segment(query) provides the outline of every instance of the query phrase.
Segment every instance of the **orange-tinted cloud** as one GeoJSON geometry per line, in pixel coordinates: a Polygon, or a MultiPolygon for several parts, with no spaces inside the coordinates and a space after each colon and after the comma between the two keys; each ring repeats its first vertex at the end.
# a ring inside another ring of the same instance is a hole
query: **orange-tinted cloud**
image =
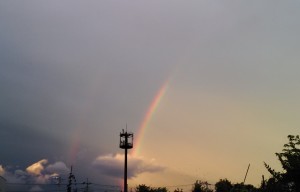
{"type": "Polygon", "coordinates": [[[33,164],[26,168],[26,170],[29,174],[36,175],[41,175],[41,173],[44,169],[44,165],[48,163],[48,160],[47,159],[43,159],[33,164]]]}
{"type": "Polygon", "coordinates": [[[0,176],[3,176],[5,173],[5,171],[3,167],[2,166],[1,164],[0,166],[0,176]]]}

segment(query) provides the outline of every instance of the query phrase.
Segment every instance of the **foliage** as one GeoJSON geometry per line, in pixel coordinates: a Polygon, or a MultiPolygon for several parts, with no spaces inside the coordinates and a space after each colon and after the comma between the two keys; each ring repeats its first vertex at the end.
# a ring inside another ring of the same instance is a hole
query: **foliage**
{"type": "Polygon", "coordinates": [[[209,185],[211,185],[207,182],[205,182],[197,180],[194,184],[192,190],[192,192],[213,192],[213,190],[209,189],[209,185]]]}
{"type": "Polygon", "coordinates": [[[236,183],[238,184],[234,184],[230,192],[257,192],[260,190],[258,189],[252,185],[250,184],[246,185],[242,183],[236,183]]]}
{"type": "Polygon", "coordinates": [[[183,192],[183,189],[176,188],[174,191],[175,192],[183,192]]]}
{"type": "Polygon", "coordinates": [[[137,186],[136,185],[135,192],[150,192],[151,187],[150,189],[150,187],[145,185],[146,184],[142,184],[137,186]]]}
{"type": "Polygon", "coordinates": [[[156,188],[151,188],[151,192],[168,192],[167,188],[165,187],[160,187],[156,188]]]}
{"type": "Polygon", "coordinates": [[[230,181],[229,181],[226,179],[220,179],[215,185],[215,191],[218,192],[230,192],[230,190],[231,190],[233,186],[230,181]]]}
{"type": "Polygon", "coordinates": [[[289,191],[285,185],[279,181],[277,180],[273,177],[272,177],[267,180],[263,180],[262,185],[261,183],[260,191],[265,192],[282,192],[289,191]]]}
{"type": "Polygon", "coordinates": [[[268,188],[276,186],[279,188],[275,190],[283,191],[287,190],[288,191],[300,191],[300,148],[299,150],[300,143],[300,139],[299,135],[295,136],[291,135],[288,135],[289,142],[288,143],[284,145],[284,148],[281,153],[275,153],[279,160],[281,164],[284,171],[285,172],[278,172],[271,168],[268,164],[264,163],[267,170],[268,170],[272,177],[267,181],[265,188],[268,188]]]}
{"type": "Polygon", "coordinates": [[[165,187],[156,187],[158,188],[148,186],[144,184],[136,186],[135,191],[136,192],[168,192],[167,188],[165,187]]]}

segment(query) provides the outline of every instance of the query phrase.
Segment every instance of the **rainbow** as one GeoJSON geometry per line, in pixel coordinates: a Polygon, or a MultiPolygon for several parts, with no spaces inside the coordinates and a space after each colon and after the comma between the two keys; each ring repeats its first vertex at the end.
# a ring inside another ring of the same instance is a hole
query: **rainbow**
{"type": "MultiPolygon", "coordinates": [[[[155,95],[147,110],[145,115],[138,129],[138,131],[135,135],[134,142],[134,147],[131,151],[130,155],[134,156],[138,154],[140,150],[143,137],[144,137],[145,131],[148,126],[149,123],[165,94],[167,90],[170,80],[170,76],[162,85],[159,89],[157,93],[155,95]]],[[[78,128],[77,128],[75,132],[73,134],[71,139],[70,148],[68,156],[68,164],[73,165],[75,164],[77,154],[79,151],[81,143],[80,134],[81,136],[82,129],[78,128]]],[[[81,127],[83,126],[78,126],[81,127]]]]}
{"type": "Polygon", "coordinates": [[[80,129],[77,129],[76,131],[72,133],[71,138],[70,148],[67,161],[68,165],[75,165],[76,163],[76,159],[78,154],[80,150],[81,142],[80,136],[82,132],[80,129]]]}
{"type": "Polygon", "coordinates": [[[134,140],[134,147],[131,153],[131,155],[135,156],[139,153],[141,146],[141,142],[145,133],[146,128],[147,128],[150,121],[159,105],[159,104],[164,96],[168,87],[169,81],[168,79],[167,81],[165,81],[156,94],[149,107],[146,113],[140,126],[139,125],[139,130],[134,140]]]}

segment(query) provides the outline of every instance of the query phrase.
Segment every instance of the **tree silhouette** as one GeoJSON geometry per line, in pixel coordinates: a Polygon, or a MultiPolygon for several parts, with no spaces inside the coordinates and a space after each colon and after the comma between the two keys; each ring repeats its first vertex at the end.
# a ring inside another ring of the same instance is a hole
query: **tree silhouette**
{"type": "Polygon", "coordinates": [[[276,180],[274,177],[272,177],[267,180],[263,180],[262,184],[260,188],[260,191],[265,192],[282,192],[289,191],[281,182],[277,181],[276,180]]]}
{"type": "Polygon", "coordinates": [[[236,183],[236,185],[235,183],[230,191],[231,192],[256,192],[261,191],[252,185],[250,184],[245,185],[244,183],[236,183]]]}
{"type": "Polygon", "coordinates": [[[175,192],[183,192],[183,189],[176,188],[174,191],[175,192]]]}
{"type": "Polygon", "coordinates": [[[144,184],[140,184],[142,185],[138,185],[135,189],[136,192],[150,192],[150,189],[152,189],[148,186],[144,184]]]}
{"type": "Polygon", "coordinates": [[[213,192],[213,190],[209,189],[209,187],[207,186],[211,185],[207,183],[209,182],[205,182],[198,180],[194,183],[192,190],[192,192],[213,192]]]}
{"type": "Polygon", "coordinates": [[[144,184],[140,184],[142,185],[138,185],[135,189],[135,192],[168,192],[167,188],[165,187],[151,187],[144,184]]]}
{"type": "Polygon", "coordinates": [[[152,192],[168,192],[167,188],[165,187],[160,187],[156,188],[151,188],[152,192]]]}
{"type": "Polygon", "coordinates": [[[230,192],[230,190],[231,190],[233,186],[230,181],[229,181],[226,179],[221,179],[215,184],[215,188],[216,192],[230,192]]]}
{"type": "Polygon", "coordinates": [[[285,188],[289,191],[294,191],[299,192],[300,190],[300,148],[299,150],[300,143],[300,139],[299,135],[294,136],[292,135],[288,135],[289,142],[283,146],[285,147],[284,148],[281,153],[275,153],[279,160],[281,164],[284,171],[285,172],[278,172],[273,169],[267,164],[264,161],[264,164],[267,170],[268,170],[272,177],[267,183],[267,187],[268,186],[268,182],[274,186],[275,184],[278,185],[282,185],[280,188],[284,189],[285,188]]]}

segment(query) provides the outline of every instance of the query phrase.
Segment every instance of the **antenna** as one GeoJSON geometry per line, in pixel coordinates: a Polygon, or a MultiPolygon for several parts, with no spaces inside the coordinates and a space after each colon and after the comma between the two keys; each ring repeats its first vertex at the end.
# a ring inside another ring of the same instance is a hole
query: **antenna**
{"type": "Polygon", "coordinates": [[[125,133],[123,128],[122,131],[120,134],[120,144],[119,146],[120,148],[125,150],[125,154],[124,171],[124,192],[126,192],[128,191],[127,180],[127,150],[133,148],[133,133],[128,133],[127,130],[127,122],[126,125],[126,131],[125,133]]]}
{"type": "Polygon", "coordinates": [[[249,163],[246,173],[246,174],[244,178],[243,185],[245,183],[248,172],[250,167],[250,163],[249,163]]]}
{"type": "Polygon", "coordinates": [[[84,181],[82,184],[86,184],[86,186],[84,190],[84,192],[89,192],[89,185],[93,184],[92,183],[88,181],[88,177],[85,183],[84,181]]]}

